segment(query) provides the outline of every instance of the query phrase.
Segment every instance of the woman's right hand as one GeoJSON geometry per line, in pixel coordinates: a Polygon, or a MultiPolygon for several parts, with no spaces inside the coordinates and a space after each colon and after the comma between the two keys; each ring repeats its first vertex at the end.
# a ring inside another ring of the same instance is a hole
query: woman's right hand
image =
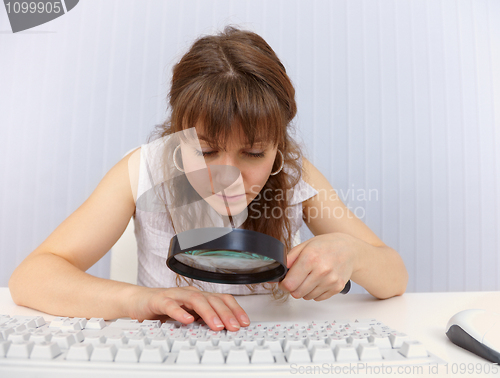
{"type": "Polygon", "coordinates": [[[217,331],[221,330],[225,327],[228,331],[236,331],[241,327],[247,327],[250,323],[248,316],[232,295],[206,292],[200,290],[192,285],[186,287],[164,288],[150,288],[142,287],[134,293],[130,299],[128,310],[129,316],[133,319],[137,319],[141,321],[145,319],[154,319],[166,315],[184,324],[188,324],[196,320],[187,310],[191,310],[201,317],[206,324],[213,330],[217,331]]]}

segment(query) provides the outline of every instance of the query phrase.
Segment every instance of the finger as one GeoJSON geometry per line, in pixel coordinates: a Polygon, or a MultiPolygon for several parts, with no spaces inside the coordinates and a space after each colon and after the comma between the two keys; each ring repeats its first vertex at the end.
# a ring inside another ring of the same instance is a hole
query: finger
{"type": "Polygon", "coordinates": [[[304,248],[310,241],[311,239],[308,240],[294,247],[288,252],[287,257],[287,268],[290,269],[293,265],[299,255],[304,248]]]}
{"type": "Polygon", "coordinates": [[[194,317],[181,307],[174,299],[170,298],[166,298],[163,302],[163,306],[161,306],[161,312],[178,321],[184,324],[188,324],[194,321],[194,317]]]}
{"type": "Polygon", "coordinates": [[[201,317],[196,313],[197,312],[191,309],[189,309],[182,305],[181,308],[182,308],[194,317],[195,320],[197,320],[201,317]]]}
{"type": "Polygon", "coordinates": [[[300,260],[305,260],[300,257],[297,261],[288,271],[284,279],[280,282],[279,287],[284,290],[291,292],[295,291],[301,285],[312,270],[309,265],[300,260]]]}
{"type": "Polygon", "coordinates": [[[210,304],[220,318],[224,324],[225,328],[230,331],[236,331],[240,329],[240,324],[233,313],[220,297],[214,295],[210,295],[207,299],[210,304]]]}
{"type": "MultiPolygon", "coordinates": [[[[312,273],[310,273],[304,280],[299,287],[292,291],[291,290],[291,294],[294,298],[298,299],[300,298],[309,299],[304,297],[308,296],[311,293],[318,287],[320,283],[317,277],[312,273]]],[[[321,292],[317,293],[318,295],[323,293],[324,289],[321,292]]]]}
{"type": "Polygon", "coordinates": [[[311,300],[316,298],[323,294],[324,292],[328,290],[329,289],[323,286],[317,285],[315,288],[308,293],[302,296],[303,299],[306,300],[311,300]]]}
{"type": "Polygon", "coordinates": [[[176,296],[174,298],[177,302],[181,302],[184,306],[195,311],[204,321],[212,330],[219,331],[225,326],[202,292],[192,291],[194,292],[183,291],[185,292],[176,292],[176,296]]]}
{"type": "Polygon", "coordinates": [[[186,286],[181,288],[189,290],[194,291],[201,291],[201,290],[194,286],[186,286]]]}
{"type": "Polygon", "coordinates": [[[249,325],[250,324],[250,320],[247,314],[246,313],[233,296],[229,294],[223,294],[219,296],[226,305],[232,312],[235,315],[241,326],[245,327],[249,325]]]}
{"type": "Polygon", "coordinates": [[[339,293],[344,289],[345,285],[345,283],[344,285],[340,279],[339,281],[322,294],[313,299],[316,301],[319,301],[327,299],[334,295],[338,294],[339,293]]]}
{"type": "Polygon", "coordinates": [[[313,299],[316,301],[320,301],[325,300],[331,298],[333,295],[338,294],[335,291],[329,290],[319,296],[313,299]]]}

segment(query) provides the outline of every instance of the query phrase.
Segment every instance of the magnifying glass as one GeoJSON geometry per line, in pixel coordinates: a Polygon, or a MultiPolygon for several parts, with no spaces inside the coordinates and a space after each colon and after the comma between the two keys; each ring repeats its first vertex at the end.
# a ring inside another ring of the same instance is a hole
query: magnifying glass
{"type": "MultiPolygon", "coordinates": [[[[256,231],[241,229],[235,229],[215,239],[184,249],[180,247],[179,238],[199,238],[201,233],[220,234],[220,228],[214,227],[188,230],[174,236],[171,240],[166,264],[172,271],[189,278],[215,283],[228,284],[253,284],[267,282],[277,282],[282,280],[287,273],[286,254],[284,244],[276,238],[256,231]]],[[[349,279],[341,293],[346,294],[350,289],[351,283],[349,279]]]]}

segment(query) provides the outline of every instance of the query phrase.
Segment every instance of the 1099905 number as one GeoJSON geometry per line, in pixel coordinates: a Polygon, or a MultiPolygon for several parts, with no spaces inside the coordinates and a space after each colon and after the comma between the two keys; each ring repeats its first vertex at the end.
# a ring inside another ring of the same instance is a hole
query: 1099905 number
{"type": "Polygon", "coordinates": [[[8,13],[57,13],[55,14],[62,13],[62,8],[60,2],[46,2],[48,3],[40,2],[6,2],[5,5],[8,13]]]}

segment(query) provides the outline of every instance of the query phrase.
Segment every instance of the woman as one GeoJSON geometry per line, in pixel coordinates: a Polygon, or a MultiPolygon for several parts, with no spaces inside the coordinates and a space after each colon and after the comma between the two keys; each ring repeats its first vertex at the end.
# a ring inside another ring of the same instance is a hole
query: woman
{"type": "Polygon", "coordinates": [[[198,39],[174,68],[169,98],[171,116],[153,135],[152,142],[128,154],[107,173],[90,197],[20,264],[8,283],[15,303],[60,316],[151,319],[167,315],[185,324],[191,323],[198,314],[212,330],[226,329],[233,331],[249,324],[250,320],[231,294],[263,293],[271,291],[278,297],[289,292],[293,298],[324,300],[340,292],[349,279],[361,285],[377,298],[388,298],[405,292],[408,276],[403,261],[395,250],[387,246],[360,220],[353,215],[340,200],[327,180],[303,155],[299,147],[290,136],[291,123],[296,113],[295,92],[283,65],[268,44],[258,34],[227,27],[223,33],[198,39]],[[184,172],[187,155],[171,144],[155,157],[154,150],[157,141],[173,141],[170,137],[184,130],[195,130],[199,143],[198,154],[207,166],[234,166],[241,174],[243,190],[234,195],[247,206],[247,215],[240,227],[265,233],[283,241],[288,251],[288,274],[278,285],[229,286],[182,280],[166,268],[163,252],[176,231],[169,212],[150,212],[138,205],[148,189],[144,162],[150,160],[154,174],[184,172]],[[110,249],[122,234],[133,215],[139,255],[138,286],[95,277],[84,273],[110,249]],[[315,236],[292,248],[292,241],[303,219],[315,236]]]}

